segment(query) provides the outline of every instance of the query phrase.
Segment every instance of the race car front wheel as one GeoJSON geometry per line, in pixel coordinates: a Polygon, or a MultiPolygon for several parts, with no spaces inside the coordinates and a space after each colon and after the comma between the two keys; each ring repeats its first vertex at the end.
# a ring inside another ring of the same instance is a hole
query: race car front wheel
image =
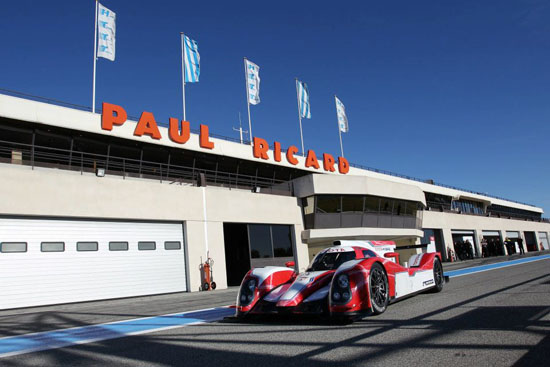
{"type": "Polygon", "coordinates": [[[369,282],[369,294],[373,312],[375,315],[383,313],[386,309],[389,302],[389,294],[388,279],[386,274],[382,266],[378,263],[374,263],[370,269],[369,282]]]}

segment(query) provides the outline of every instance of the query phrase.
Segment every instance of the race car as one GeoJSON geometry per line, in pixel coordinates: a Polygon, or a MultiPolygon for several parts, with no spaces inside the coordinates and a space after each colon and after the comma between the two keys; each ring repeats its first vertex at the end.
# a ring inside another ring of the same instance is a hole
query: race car
{"type": "MultiPolygon", "coordinates": [[[[273,267],[253,268],[247,273],[242,281],[236,304],[236,316],[241,318],[253,315],[282,314],[318,314],[343,319],[352,320],[371,314],[382,314],[386,309],[388,304],[420,292],[428,291],[441,292],[446,280],[443,274],[440,252],[428,252],[412,255],[409,260],[407,267],[400,265],[395,243],[391,241],[335,241],[333,246],[326,249],[317,254],[305,272],[299,274],[291,267],[273,267]]],[[[293,261],[286,266],[295,266],[293,261]]]]}

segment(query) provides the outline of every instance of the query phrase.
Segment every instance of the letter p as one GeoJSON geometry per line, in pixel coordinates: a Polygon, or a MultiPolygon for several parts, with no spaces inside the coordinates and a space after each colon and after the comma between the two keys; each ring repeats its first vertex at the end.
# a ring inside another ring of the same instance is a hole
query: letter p
{"type": "Polygon", "coordinates": [[[114,125],[122,125],[127,119],[127,113],[122,107],[117,105],[104,102],[102,105],[102,116],[101,123],[102,129],[111,131],[114,125]]]}

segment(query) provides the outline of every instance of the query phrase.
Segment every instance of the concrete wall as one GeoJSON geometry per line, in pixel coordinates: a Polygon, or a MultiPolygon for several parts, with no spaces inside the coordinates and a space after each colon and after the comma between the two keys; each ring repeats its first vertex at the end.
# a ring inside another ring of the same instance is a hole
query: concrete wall
{"type": "Polygon", "coordinates": [[[227,288],[223,228],[223,222],[285,224],[294,226],[297,265],[301,270],[308,264],[308,248],[300,239],[303,228],[301,211],[296,198],[255,193],[247,191],[212,187],[204,188],[169,184],[151,180],[125,179],[114,176],[97,177],[92,174],[41,168],[4,164],[0,164],[0,191],[2,195],[0,202],[0,215],[76,218],[111,219],[185,222],[187,250],[189,289],[197,291],[201,282],[199,268],[200,262],[205,260],[208,252],[215,262],[214,269],[215,280],[219,288],[227,288]]]}

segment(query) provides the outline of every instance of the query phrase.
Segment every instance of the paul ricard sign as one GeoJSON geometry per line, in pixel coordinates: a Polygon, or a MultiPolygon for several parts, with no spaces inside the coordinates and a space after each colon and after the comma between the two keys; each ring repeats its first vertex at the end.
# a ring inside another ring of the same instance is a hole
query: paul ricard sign
{"type": "MultiPolygon", "coordinates": [[[[104,102],[102,105],[101,128],[104,130],[112,131],[114,126],[121,126],[127,121],[127,114],[123,107],[117,105],[104,102]]],[[[156,140],[161,140],[163,139],[155,119],[153,113],[143,111],[132,134],[139,137],[146,136],[156,140]]],[[[183,145],[190,139],[190,123],[187,121],[180,121],[175,118],[169,118],[168,138],[175,143],[183,145]]],[[[329,153],[322,153],[322,168],[325,172],[337,172],[341,174],[345,174],[349,172],[349,162],[343,157],[338,157],[337,160],[329,153]]],[[[254,158],[265,160],[270,160],[268,153],[269,149],[269,145],[266,140],[258,137],[253,137],[252,154],[254,158]]],[[[212,150],[215,146],[214,142],[209,139],[209,129],[207,125],[200,124],[199,141],[199,146],[204,149],[212,150]]],[[[321,169],[316,153],[312,150],[308,150],[303,167],[319,170],[321,169]]],[[[298,152],[298,148],[292,144],[284,153],[284,159],[290,164],[296,166],[299,164],[299,160],[295,157],[298,152]]],[[[280,163],[283,159],[283,153],[280,142],[274,141],[273,160],[280,163]]]]}

